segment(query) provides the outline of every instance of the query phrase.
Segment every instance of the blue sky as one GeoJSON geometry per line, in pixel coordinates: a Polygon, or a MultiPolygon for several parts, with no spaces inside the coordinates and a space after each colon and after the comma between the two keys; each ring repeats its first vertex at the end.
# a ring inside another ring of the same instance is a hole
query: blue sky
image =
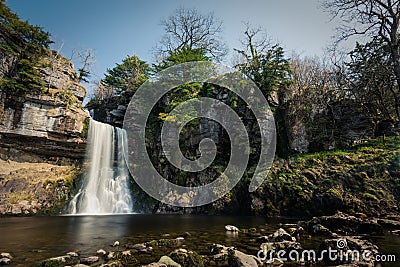
{"type": "MultiPolygon", "coordinates": [[[[154,59],[152,49],[162,37],[163,30],[160,24],[161,18],[169,17],[178,7],[197,8],[201,13],[214,12],[215,16],[223,21],[223,36],[230,50],[240,47],[240,40],[244,27],[242,22],[247,21],[253,25],[263,27],[272,38],[280,43],[286,50],[289,56],[292,50],[304,56],[322,55],[334,32],[335,25],[329,22],[329,15],[321,10],[319,0],[222,0],[187,1],[183,0],[148,0],[144,1],[126,0],[109,1],[97,0],[7,0],[6,4],[23,19],[43,27],[52,34],[52,39],[57,43],[53,46],[58,49],[60,42],[64,43],[62,54],[69,59],[72,49],[83,49],[90,48],[94,50],[96,63],[93,67],[94,74],[101,78],[107,68],[111,68],[118,62],[128,55],[136,54],[142,59],[151,63],[154,59]]],[[[224,60],[225,64],[232,65],[232,53],[224,60]]]]}

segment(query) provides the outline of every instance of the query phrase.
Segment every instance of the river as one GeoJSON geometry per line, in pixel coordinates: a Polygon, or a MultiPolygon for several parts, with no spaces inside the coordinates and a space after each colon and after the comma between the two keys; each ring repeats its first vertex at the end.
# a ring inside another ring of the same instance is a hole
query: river
{"type": "MultiPolygon", "coordinates": [[[[202,254],[208,254],[208,247],[210,243],[218,243],[228,246],[234,246],[246,253],[256,255],[259,248],[254,236],[242,233],[236,234],[225,232],[224,226],[231,223],[242,229],[248,229],[254,227],[262,234],[268,234],[278,229],[280,224],[298,222],[294,219],[284,218],[273,218],[234,216],[204,216],[182,215],[152,215],[132,214],[131,215],[85,216],[19,217],[0,218],[0,252],[10,252],[15,257],[11,266],[30,266],[39,261],[51,257],[64,255],[70,251],[79,250],[82,255],[89,256],[94,255],[98,249],[111,250],[110,245],[118,240],[122,245],[139,243],[164,238],[174,238],[187,232],[191,235],[185,238],[185,246],[202,254]]],[[[400,236],[388,234],[384,237],[373,238],[374,242],[381,248],[381,253],[394,254],[400,259],[400,236]]],[[[306,249],[316,249],[323,238],[312,238],[301,243],[306,249]]],[[[157,261],[161,254],[168,254],[169,249],[141,259],[146,262],[157,261]]],[[[385,265],[383,266],[400,266],[399,262],[385,265]]]]}

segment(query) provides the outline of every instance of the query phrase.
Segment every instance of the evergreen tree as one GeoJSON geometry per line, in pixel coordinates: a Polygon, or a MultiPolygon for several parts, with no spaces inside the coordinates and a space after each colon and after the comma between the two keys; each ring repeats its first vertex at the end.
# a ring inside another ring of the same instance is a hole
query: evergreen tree
{"type": "Polygon", "coordinates": [[[47,49],[52,42],[49,33],[45,32],[41,27],[31,25],[27,22],[22,21],[5,5],[4,1],[0,1],[0,54],[2,58],[10,58],[9,66],[2,66],[1,72],[2,76],[1,85],[2,89],[10,92],[19,91],[29,91],[42,90],[44,83],[39,74],[38,68],[42,65],[40,60],[45,54],[47,49]]]}

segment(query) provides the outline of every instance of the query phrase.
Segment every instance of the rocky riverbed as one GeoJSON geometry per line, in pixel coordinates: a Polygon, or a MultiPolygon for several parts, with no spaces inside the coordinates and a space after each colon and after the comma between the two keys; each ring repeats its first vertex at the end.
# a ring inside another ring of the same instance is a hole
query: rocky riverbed
{"type": "MultiPolygon", "coordinates": [[[[242,243],[234,246],[213,242],[212,236],[208,238],[195,231],[180,233],[163,234],[157,239],[143,241],[142,243],[133,242],[128,238],[124,241],[118,240],[94,250],[90,253],[82,253],[77,250],[68,252],[64,255],[60,255],[39,261],[36,265],[45,267],[70,266],[80,267],[91,266],[184,266],[292,266],[307,265],[330,266],[379,266],[383,254],[380,248],[373,241],[389,231],[393,234],[398,234],[400,227],[400,217],[394,216],[378,219],[359,218],[339,212],[332,216],[315,217],[310,220],[300,221],[293,223],[284,223],[277,225],[275,230],[267,230],[262,227],[245,229],[231,225],[222,226],[220,231],[225,232],[228,238],[234,238],[241,236],[242,243]]],[[[18,257],[11,251],[1,253],[0,264],[13,264],[13,257],[18,257]]],[[[387,260],[393,261],[394,259],[385,254],[387,260]]],[[[394,256],[397,251],[392,251],[394,256]]],[[[387,266],[384,262],[382,266],[387,266]]]]}

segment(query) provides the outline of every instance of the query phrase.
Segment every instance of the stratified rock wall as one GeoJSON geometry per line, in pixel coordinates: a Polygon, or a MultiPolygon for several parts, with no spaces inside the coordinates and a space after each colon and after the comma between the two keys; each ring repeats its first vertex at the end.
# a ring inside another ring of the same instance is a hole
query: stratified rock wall
{"type": "Polygon", "coordinates": [[[41,92],[21,94],[12,94],[4,88],[0,88],[0,157],[4,158],[13,154],[15,154],[15,150],[22,150],[31,153],[47,156],[53,156],[71,158],[83,158],[85,151],[85,144],[81,135],[88,113],[82,109],[82,102],[86,94],[85,88],[79,84],[76,72],[72,63],[59,55],[55,52],[50,52],[48,57],[43,59],[47,67],[39,70],[45,82],[45,86],[41,92]]]}

